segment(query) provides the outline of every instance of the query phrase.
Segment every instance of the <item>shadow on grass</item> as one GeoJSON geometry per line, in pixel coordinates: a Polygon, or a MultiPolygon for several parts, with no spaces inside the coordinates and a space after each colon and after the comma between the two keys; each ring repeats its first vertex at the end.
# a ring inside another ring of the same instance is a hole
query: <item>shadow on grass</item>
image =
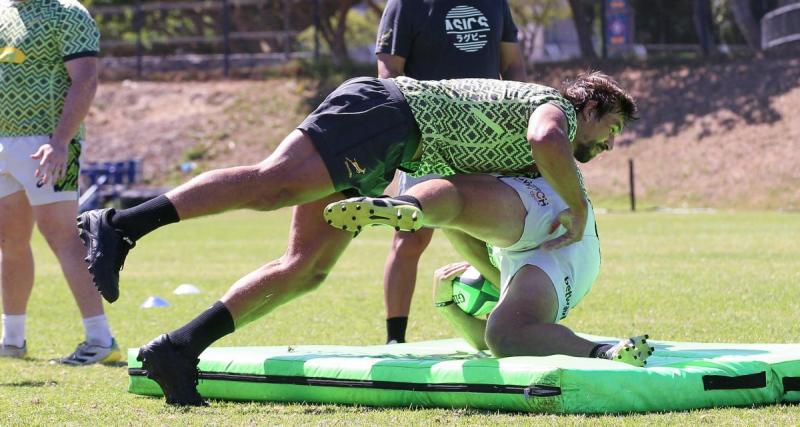
{"type": "Polygon", "coordinates": [[[0,387],[10,387],[10,388],[14,387],[18,388],[31,387],[48,387],[57,386],[58,382],[53,380],[45,381],[35,381],[25,380],[27,381],[22,381],[6,383],[0,383],[0,387]]]}
{"type": "MultiPolygon", "coordinates": [[[[392,407],[376,407],[353,404],[331,404],[308,402],[298,402],[290,403],[263,401],[235,401],[212,399],[206,399],[212,404],[211,408],[222,406],[231,407],[244,404],[259,407],[301,407],[301,411],[304,415],[319,416],[328,416],[343,411],[360,414],[369,413],[383,413],[401,410],[414,412],[431,411],[444,411],[449,413],[445,416],[453,416],[457,417],[502,415],[509,416],[550,416],[562,418],[576,417],[590,419],[597,419],[606,417],[623,418],[652,415],[687,414],[718,409],[738,408],[743,410],[773,407],[783,407],[787,408],[800,406],[800,402],[790,402],[755,404],[736,406],[723,405],[705,408],[697,408],[678,410],[639,412],[576,413],[563,413],[512,411],[469,408],[449,408],[414,406],[392,407]]],[[[185,411],[192,409],[185,407],[175,407],[185,411]]]]}

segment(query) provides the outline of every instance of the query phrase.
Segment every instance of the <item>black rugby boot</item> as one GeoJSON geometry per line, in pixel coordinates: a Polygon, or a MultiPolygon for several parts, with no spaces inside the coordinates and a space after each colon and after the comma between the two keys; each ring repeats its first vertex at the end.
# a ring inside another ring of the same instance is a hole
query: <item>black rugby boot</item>
{"type": "Polygon", "coordinates": [[[137,358],[142,364],[148,378],[154,380],[161,388],[167,404],[182,406],[208,406],[207,402],[202,398],[196,388],[199,380],[198,364],[200,359],[190,359],[180,353],[167,334],[162,334],[147,344],[140,348],[137,358]]]}
{"type": "Polygon", "coordinates": [[[135,246],[135,242],[113,227],[110,220],[114,213],[114,209],[100,209],[84,212],[77,217],[77,226],[79,230],[79,235],[88,254],[84,259],[88,264],[88,269],[91,274],[95,286],[107,302],[112,303],[119,298],[119,272],[122,268],[129,250],[135,246]]]}

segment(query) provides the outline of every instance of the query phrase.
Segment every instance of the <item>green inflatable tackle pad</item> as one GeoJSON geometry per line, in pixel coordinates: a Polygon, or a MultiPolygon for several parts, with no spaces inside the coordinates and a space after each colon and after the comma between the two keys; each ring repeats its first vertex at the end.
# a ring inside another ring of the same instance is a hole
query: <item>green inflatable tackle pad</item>
{"type": "MultiPolygon", "coordinates": [[[[306,346],[210,348],[201,355],[198,391],[206,398],[227,400],[351,404],[370,406],[464,408],[545,413],[619,413],[676,410],[725,406],[745,406],[800,401],[800,344],[724,344],[648,341],[656,348],[645,369],[613,361],[565,356],[495,358],[473,349],[460,339],[376,346],[306,346]]],[[[146,378],[140,362],[136,361],[137,349],[130,349],[128,358],[131,393],[160,396],[162,392],[156,383],[146,378]]],[[[615,343],[615,338],[581,335],[593,341],[615,343]]]]}

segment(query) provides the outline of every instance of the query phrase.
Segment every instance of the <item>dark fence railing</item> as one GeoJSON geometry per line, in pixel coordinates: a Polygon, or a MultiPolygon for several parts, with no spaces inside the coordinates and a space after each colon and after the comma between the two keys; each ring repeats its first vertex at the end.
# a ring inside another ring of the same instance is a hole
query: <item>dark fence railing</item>
{"type": "Polygon", "coordinates": [[[134,69],[140,78],[146,71],[168,71],[200,67],[207,68],[222,68],[224,75],[228,75],[232,67],[266,65],[283,62],[293,58],[314,57],[319,55],[319,37],[316,36],[318,17],[312,17],[309,23],[315,33],[311,48],[301,46],[297,38],[303,28],[298,28],[292,23],[293,7],[302,2],[307,5],[318,0],[210,0],[190,2],[144,2],[140,0],[131,5],[113,5],[92,7],[91,12],[104,30],[101,39],[101,49],[105,67],[134,69]]]}
{"type": "Polygon", "coordinates": [[[793,42],[800,42],[800,2],[781,7],[766,14],[761,20],[762,40],[762,49],[768,49],[793,42]]]}

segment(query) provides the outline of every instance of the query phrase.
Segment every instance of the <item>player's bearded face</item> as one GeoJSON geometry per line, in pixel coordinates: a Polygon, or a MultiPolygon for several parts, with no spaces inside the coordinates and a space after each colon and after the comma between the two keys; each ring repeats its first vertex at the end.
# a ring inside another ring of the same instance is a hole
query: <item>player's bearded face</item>
{"type": "Polygon", "coordinates": [[[592,159],[594,156],[589,148],[589,144],[582,144],[575,147],[574,155],[575,159],[582,163],[585,163],[592,159]]]}
{"type": "Polygon", "coordinates": [[[604,151],[612,150],[615,136],[621,132],[623,124],[622,118],[617,113],[611,113],[598,120],[593,119],[587,122],[587,132],[584,134],[585,138],[583,141],[575,140],[574,158],[582,163],[586,163],[604,151]]]}
{"type": "Polygon", "coordinates": [[[605,142],[591,141],[586,143],[580,144],[577,145],[574,151],[574,155],[575,159],[582,163],[586,163],[592,159],[605,150],[603,147],[605,142]]]}

